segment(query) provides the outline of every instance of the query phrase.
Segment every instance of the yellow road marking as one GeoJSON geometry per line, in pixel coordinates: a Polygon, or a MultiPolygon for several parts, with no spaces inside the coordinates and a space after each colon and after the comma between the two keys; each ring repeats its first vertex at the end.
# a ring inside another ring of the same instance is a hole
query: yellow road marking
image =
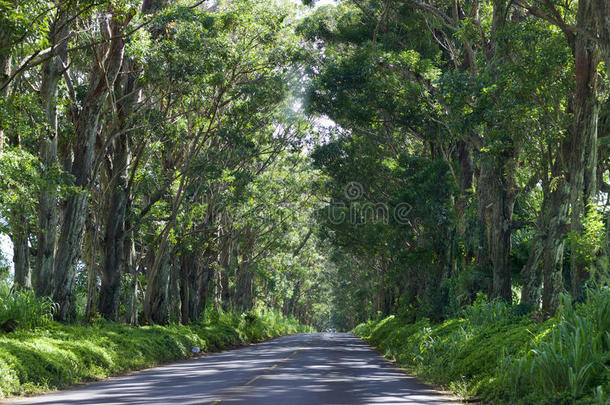
{"type": "MultiPolygon", "coordinates": [[[[286,357],[282,359],[277,363],[270,366],[263,370],[261,374],[255,376],[246,382],[243,386],[239,387],[232,387],[229,389],[236,390],[243,389],[244,387],[249,385],[270,371],[274,370],[281,363],[291,358],[305,347],[301,347],[296,350],[286,357]]],[[[219,403],[223,401],[222,397],[221,399],[215,399],[210,403],[215,404],[219,403]]],[[[226,396],[226,394],[222,396],[226,396]]]]}

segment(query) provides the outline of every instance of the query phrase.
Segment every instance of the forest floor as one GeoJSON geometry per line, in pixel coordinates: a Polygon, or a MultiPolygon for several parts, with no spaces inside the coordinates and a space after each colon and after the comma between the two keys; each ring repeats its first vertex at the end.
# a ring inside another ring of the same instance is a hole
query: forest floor
{"type": "Polygon", "coordinates": [[[194,356],[192,350],[195,346],[200,349],[200,353],[212,352],[298,332],[307,332],[311,329],[301,325],[296,321],[271,312],[255,317],[245,317],[234,314],[222,314],[205,322],[184,326],[150,326],[134,327],[99,319],[91,325],[67,325],[53,322],[33,330],[20,330],[0,336],[0,398],[18,395],[36,394],[62,388],[79,383],[94,381],[194,356]]]}

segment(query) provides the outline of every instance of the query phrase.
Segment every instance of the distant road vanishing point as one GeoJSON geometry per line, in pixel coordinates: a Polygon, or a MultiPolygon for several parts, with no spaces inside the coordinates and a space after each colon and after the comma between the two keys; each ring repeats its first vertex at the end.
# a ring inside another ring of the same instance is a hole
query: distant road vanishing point
{"type": "Polygon", "coordinates": [[[287,336],[259,344],[162,366],[88,385],[47,395],[10,401],[11,404],[40,404],[61,405],[84,404],[161,404],[165,405],[194,404],[304,405],[411,404],[437,405],[456,404],[460,402],[435,390],[411,377],[385,360],[355,336],[345,333],[311,333],[287,336]]]}

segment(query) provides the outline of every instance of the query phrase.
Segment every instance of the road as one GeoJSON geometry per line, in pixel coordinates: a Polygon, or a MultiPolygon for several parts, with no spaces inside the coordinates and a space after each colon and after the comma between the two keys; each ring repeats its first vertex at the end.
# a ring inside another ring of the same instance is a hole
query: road
{"type": "Polygon", "coordinates": [[[340,333],[315,333],[288,336],[272,340],[264,343],[192,359],[43,396],[10,401],[11,404],[51,404],[55,405],[86,404],[161,404],[165,405],[192,404],[304,405],[329,404],[420,404],[433,405],[456,404],[460,402],[444,395],[419,382],[388,362],[353,335],[340,333]]]}

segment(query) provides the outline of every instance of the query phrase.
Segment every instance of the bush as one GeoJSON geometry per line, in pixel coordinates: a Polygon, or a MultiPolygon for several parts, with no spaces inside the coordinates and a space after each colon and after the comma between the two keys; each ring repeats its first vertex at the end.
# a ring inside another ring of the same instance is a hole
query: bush
{"type": "Polygon", "coordinates": [[[523,356],[511,359],[504,364],[500,371],[508,384],[521,383],[514,386],[511,398],[516,399],[526,397],[531,401],[552,398],[557,401],[575,402],[580,401],[592,401],[594,397],[598,403],[606,403],[610,370],[608,366],[610,359],[610,291],[606,289],[589,291],[586,303],[574,305],[568,296],[562,296],[562,303],[556,322],[549,335],[532,346],[523,356]]]}
{"type": "Polygon", "coordinates": [[[482,293],[472,306],[465,309],[461,318],[434,325],[426,321],[408,323],[392,316],[378,322],[368,322],[355,328],[354,333],[366,339],[384,354],[429,382],[437,383],[463,396],[478,397],[494,403],[527,404],[610,404],[610,288],[590,290],[586,302],[576,305],[566,296],[562,297],[562,305],[556,317],[542,323],[536,322],[527,315],[531,309],[520,305],[512,306],[496,301],[488,302],[482,293]]]}
{"type": "Polygon", "coordinates": [[[484,295],[480,295],[472,307],[466,308],[463,312],[462,318],[449,320],[438,324],[432,324],[425,319],[412,324],[395,317],[389,317],[379,322],[370,322],[358,326],[353,332],[364,338],[384,354],[423,379],[451,390],[464,397],[478,397],[496,402],[506,395],[499,395],[498,368],[509,357],[525,353],[529,343],[538,336],[543,335],[552,325],[548,323],[538,324],[524,314],[525,309],[520,307],[515,308],[497,301],[487,302],[484,295]]]}
{"type": "Polygon", "coordinates": [[[299,332],[310,332],[311,328],[301,325],[294,319],[284,317],[276,312],[253,313],[251,323],[239,314],[208,310],[200,322],[187,326],[178,325],[134,327],[99,319],[92,325],[65,325],[53,322],[32,331],[22,330],[0,336],[0,397],[57,389],[79,382],[96,380],[128,371],[144,368],[192,356],[191,350],[195,346],[206,352],[228,348],[277,336],[299,332]]]}
{"type": "Polygon", "coordinates": [[[13,320],[18,322],[20,328],[27,329],[32,329],[39,326],[44,326],[50,322],[57,308],[50,298],[46,297],[37,297],[32,290],[20,290],[12,291],[5,285],[0,288],[0,325],[9,320],[13,320]]]}
{"type": "Polygon", "coordinates": [[[486,294],[479,292],[475,301],[471,306],[466,307],[463,311],[463,317],[467,319],[472,325],[485,325],[494,322],[507,320],[509,317],[509,305],[502,301],[494,300],[488,302],[486,294]]]}

